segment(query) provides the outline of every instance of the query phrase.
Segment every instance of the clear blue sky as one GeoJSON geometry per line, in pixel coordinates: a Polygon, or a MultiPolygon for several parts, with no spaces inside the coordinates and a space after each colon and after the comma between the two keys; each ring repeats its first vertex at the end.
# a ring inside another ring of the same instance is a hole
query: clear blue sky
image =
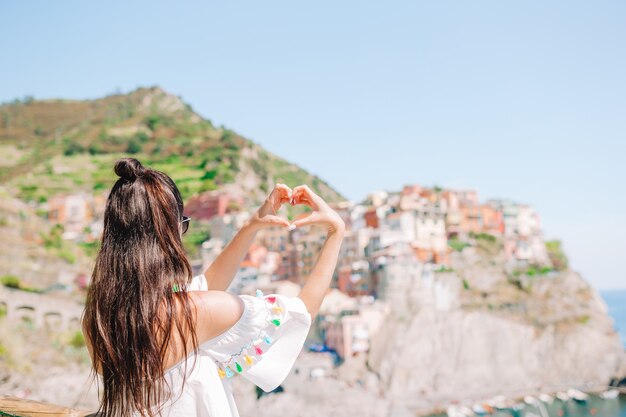
{"type": "Polygon", "coordinates": [[[475,188],[483,198],[502,197],[534,205],[541,214],[547,238],[562,238],[573,266],[598,288],[626,288],[626,167],[626,1],[594,1],[350,2],[346,1],[286,2],[207,2],[110,1],[104,2],[4,0],[0,4],[0,102],[31,94],[37,98],[95,98],[117,91],[126,92],[140,86],[158,85],[184,98],[203,116],[233,129],[327,180],[350,199],[358,200],[376,189],[398,189],[405,183],[475,188]]]}

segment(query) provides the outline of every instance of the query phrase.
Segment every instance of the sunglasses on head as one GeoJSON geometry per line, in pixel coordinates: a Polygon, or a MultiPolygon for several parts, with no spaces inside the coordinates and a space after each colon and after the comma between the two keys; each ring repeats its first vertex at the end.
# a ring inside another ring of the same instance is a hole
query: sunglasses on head
{"type": "Polygon", "coordinates": [[[182,234],[185,234],[187,231],[189,227],[189,223],[191,219],[191,218],[187,216],[183,216],[182,223],[182,234]]]}

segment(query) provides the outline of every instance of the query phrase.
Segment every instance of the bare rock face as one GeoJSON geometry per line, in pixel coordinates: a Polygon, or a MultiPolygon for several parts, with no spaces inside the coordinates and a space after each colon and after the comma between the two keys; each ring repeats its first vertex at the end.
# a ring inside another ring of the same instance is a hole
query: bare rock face
{"type": "Polygon", "coordinates": [[[568,388],[607,384],[618,375],[624,351],[602,299],[579,275],[570,270],[559,274],[537,278],[523,296],[518,294],[514,309],[509,310],[503,298],[500,305],[493,303],[497,298],[492,295],[488,306],[481,308],[475,302],[449,311],[441,311],[428,307],[415,310],[409,320],[402,321],[392,313],[381,331],[372,341],[368,366],[379,375],[381,386],[390,400],[397,402],[402,401],[412,410],[428,410],[456,401],[475,401],[498,395],[515,396],[538,391],[555,391],[568,388]]]}
{"type": "Polygon", "coordinates": [[[501,265],[504,263],[504,254],[500,251],[485,257],[484,251],[479,251],[474,247],[469,247],[464,249],[461,253],[453,253],[451,257],[452,267],[455,271],[461,272],[464,278],[470,283],[473,288],[488,291],[494,288],[500,283],[506,281],[506,276],[501,265]]]}
{"type": "MultiPolygon", "coordinates": [[[[140,96],[139,108],[147,112],[154,111],[161,113],[170,113],[168,114],[182,113],[187,110],[187,106],[180,97],[169,93],[158,87],[137,89],[133,94],[140,96]]],[[[191,114],[193,122],[199,122],[202,118],[193,112],[191,114]]]]}

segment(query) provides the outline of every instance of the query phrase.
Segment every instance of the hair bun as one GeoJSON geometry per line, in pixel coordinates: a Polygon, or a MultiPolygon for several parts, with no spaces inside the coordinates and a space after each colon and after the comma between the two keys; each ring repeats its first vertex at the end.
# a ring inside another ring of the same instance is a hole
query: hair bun
{"type": "Polygon", "coordinates": [[[120,177],[125,179],[129,181],[134,181],[137,177],[141,177],[145,172],[146,170],[138,160],[134,158],[123,158],[116,161],[114,169],[115,173],[120,177]]]}

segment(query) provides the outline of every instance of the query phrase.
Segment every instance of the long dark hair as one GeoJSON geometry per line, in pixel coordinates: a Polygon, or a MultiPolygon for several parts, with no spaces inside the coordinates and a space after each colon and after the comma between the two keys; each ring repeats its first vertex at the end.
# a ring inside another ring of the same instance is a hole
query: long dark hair
{"type": "Polygon", "coordinates": [[[174,327],[183,340],[184,358],[188,356],[187,334],[191,334],[191,346],[197,354],[197,339],[190,301],[183,289],[192,277],[192,269],[184,251],[181,236],[183,202],[179,191],[172,179],[163,172],[144,167],[136,158],[124,158],[116,161],[114,169],[119,178],[112,188],[106,202],[102,240],[89,286],[83,321],[92,345],[94,358],[91,372],[95,378],[96,360],[101,364],[104,391],[98,412],[105,416],[131,416],[134,411],[144,416],[151,416],[155,407],[167,399],[163,375],[166,350],[174,327]]]}

